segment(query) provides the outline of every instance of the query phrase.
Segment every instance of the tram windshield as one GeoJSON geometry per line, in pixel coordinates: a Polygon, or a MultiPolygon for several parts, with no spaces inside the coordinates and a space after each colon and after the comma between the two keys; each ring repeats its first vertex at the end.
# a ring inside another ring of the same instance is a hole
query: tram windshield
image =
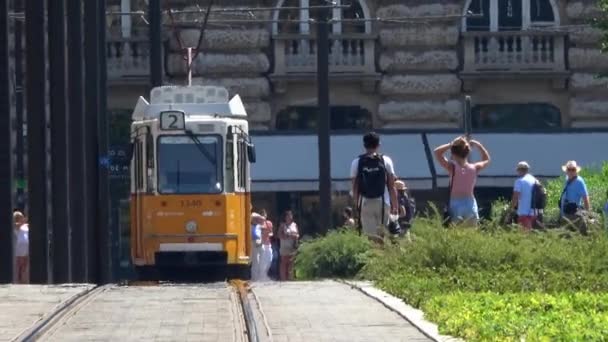
{"type": "Polygon", "coordinates": [[[194,140],[191,136],[174,135],[170,136],[160,136],[158,146],[158,192],[166,194],[188,194],[211,193],[221,193],[223,188],[222,171],[223,158],[221,137],[214,135],[197,135],[194,140]]]}

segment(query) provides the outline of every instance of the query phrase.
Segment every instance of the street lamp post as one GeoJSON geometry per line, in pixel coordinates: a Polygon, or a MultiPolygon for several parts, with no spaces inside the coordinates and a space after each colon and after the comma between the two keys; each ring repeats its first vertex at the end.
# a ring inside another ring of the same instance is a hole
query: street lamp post
{"type": "Polygon", "coordinates": [[[318,98],[318,140],[319,162],[319,183],[320,205],[320,225],[322,232],[326,232],[331,227],[332,223],[331,192],[332,194],[331,177],[330,133],[329,83],[329,11],[326,7],[320,10],[320,18],[317,23],[317,76],[318,98]]]}

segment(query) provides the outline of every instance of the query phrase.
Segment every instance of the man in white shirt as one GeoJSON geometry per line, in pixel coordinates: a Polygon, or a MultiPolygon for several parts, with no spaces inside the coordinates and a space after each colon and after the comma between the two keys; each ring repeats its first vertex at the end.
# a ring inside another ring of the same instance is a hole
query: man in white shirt
{"type": "Polygon", "coordinates": [[[372,238],[382,238],[384,235],[384,231],[389,221],[389,213],[398,214],[397,201],[397,195],[394,184],[395,180],[395,174],[393,162],[390,157],[379,154],[380,140],[379,136],[375,133],[371,132],[366,134],[363,138],[363,142],[366,152],[352,161],[351,165],[352,193],[355,202],[359,208],[359,218],[361,227],[363,233],[372,238]]]}
{"type": "Polygon", "coordinates": [[[526,231],[530,231],[532,228],[537,216],[536,210],[532,209],[533,193],[533,188],[537,181],[537,179],[529,173],[530,166],[527,162],[523,161],[518,164],[516,168],[519,178],[515,181],[511,205],[513,209],[517,208],[518,222],[526,231]]]}

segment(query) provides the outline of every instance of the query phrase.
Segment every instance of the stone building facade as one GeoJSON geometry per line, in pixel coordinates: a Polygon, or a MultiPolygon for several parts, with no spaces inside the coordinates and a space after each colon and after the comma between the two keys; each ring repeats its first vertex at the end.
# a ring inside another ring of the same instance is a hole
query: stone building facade
{"type": "MultiPolygon", "coordinates": [[[[333,129],[391,128],[428,130],[460,127],[463,95],[472,95],[474,126],[481,130],[542,130],[608,126],[608,108],[605,96],[608,80],[595,77],[608,66],[608,55],[601,54],[599,46],[600,32],[587,23],[600,12],[594,0],[340,0],[352,7],[332,10],[330,69],[332,124],[333,129]],[[467,12],[475,15],[468,18],[462,17],[467,12]]],[[[240,7],[284,7],[283,11],[253,11],[249,13],[214,12],[203,40],[202,50],[193,63],[193,84],[223,84],[234,94],[240,94],[249,109],[252,126],[257,130],[309,130],[315,127],[316,83],[315,23],[306,22],[318,15],[318,11],[307,8],[323,3],[315,0],[217,1],[216,9],[240,7]]],[[[139,95],[146,94],[148,71],[148,48],[146,25],[138,17],[108,17],[109,108],[130,110],[139,95]]],[[[203,14],[194,12],[164,16],[165,62],[165,81],[170,84],[184,84],[186,73],[183,48],[197,46],[203,14]]],[[[111,10],[130,10],[145,9],[145,1],[109,1],[111,10]]],[[[177,10],[196,10],[195,1],[165,1],[167,7],[177,10]]]]}
{"type": "MultiPolygon", "coordinates": [[[[452,132],[440,138],[447,139],[460,131],[464,95],[472,96],[473,127],[475,132],[502,133],[562,132],[580,129],[608,128],[608,80],[594,77],[608,67],[608,56],[600,53],[601,32],[587,24],[600,12],[594,0],[333,0],[339,4],[350,4],[349,8],[332,10],[330,42],[330,84],[331,126],[336,135],[352,133],[350,137],[340,136],[340,149],[350,146],[348,151],[332,152],[335,222],[340,219],[340,208],[353,204],[348,194],[348,167],[351,156],[359,152],[359,132],[372,128],[411,135],[390,138],[397,167],[421,203],[440,197],[448,178],[432,169],[432,157],[419,132],[452,132]]],[[[233,95],[239,94],[245,102],[260,154],[266,153],[264,170],[253,176],[254,204],[267,209],[275,219],[284,208],[293,208],[305,233],[317,231],[318,203],[314,134],[317,122],[316,49],[316,25],[311,21],[319,12],[308,7],[323,4],[323,0],[216,0],[214,10],[248,7],[281,7],[282,11],[213,12],[202,40],[202,48],[193,63],[193,84],[225,85],[233,95]],[[283,148],[287,141],[301,144],[296,148],[283,148]],[[298,160],[307,152],[306,161],[298,160]]],[[[108,16],[108,106],[112,113],[112,122],[116,145],[127,144],[130,115],[139,95],[149,96],[149,47],[146,23],[137,16],[108,16]]],[[[189,12],[164,13],[164,76],[166,84],[186,84],[185,47],[197,47],[203,14],[197,10],[208,2],[189,0],[165,0],[165,7],[189,12]]],[[[512,165],[503,156],[497,156],[493,176],[484,175],[480,205],[483,209],[492,197],[510,195],[512,165]]],[[[125,12],[147,9],[145,0],[109,0],[109,10],[125,12]]],[[[535,165],[546,164],[547,175],[556,176],[560,165],[541,159],[535,165]]],[[[121,190],[128,199],[128,175],[123,175],[121,190]]],[[[128,200],[122,200],[123,215],[128,218],[128,200]]],[[[440,142],[429,133],[427,145],[440,142]]],[[[492,153],[500,154],[496,142],[492,153]]],[[[540,143],[553,146],[558,141],[540,143]]]]}

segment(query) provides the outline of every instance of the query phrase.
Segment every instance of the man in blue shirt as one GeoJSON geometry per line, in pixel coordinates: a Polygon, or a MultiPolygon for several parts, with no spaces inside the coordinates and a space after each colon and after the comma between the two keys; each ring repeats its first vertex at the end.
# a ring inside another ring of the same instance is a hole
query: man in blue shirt
{"type": "Polygon", "coordinates": [[[587,232],[586,225],[579,209],[583,208],[588,211],[591,209],[588,191],[585,183],[582,177],[578,175],[581,169],[577,164],[576,161],[569,161],[561,168],[567,175],[566,182],[560,199],[561,217],[575,224],[583,234],[587,232]]]}
{"type": "Polygon", "coordinates": [[[562,166],[562,170],[567,173],[567,178],[560,204],[562,214],[571,215],[575,214],[577,209],[584,207],[585,210],[590,210],[590,200],[586,185],[582,177],[578,175],[581,169],[577,164],[576,161],[568,161],[566,165],[562,166]]]}

